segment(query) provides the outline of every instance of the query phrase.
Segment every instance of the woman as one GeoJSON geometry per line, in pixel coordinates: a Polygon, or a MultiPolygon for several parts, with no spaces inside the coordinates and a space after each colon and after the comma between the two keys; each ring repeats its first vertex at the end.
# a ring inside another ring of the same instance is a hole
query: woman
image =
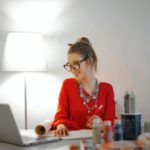
{"type": "Polygon", "coordinates": [[[64,66],[65,69],[73,74],[75,78],[71,78],[64,80],[60,93],[59,98],[58,108],[52,125],[55,130],[55,136],[62,136],[67,135],[69,130],[88,129],[92,127],[92,120],[98,117],[103,120],[110,120],[113,122],[115,118],[115,109],[114,94],[112,86],[110,84],[103,82],[99,82],[95,76],[95,73],[97,69],[97,58],[93,48],[90,42],[87,37],[81,37],[77,42],[73,44],[69,44],[70,47],[68,51],[68,62],[64,66]]]}

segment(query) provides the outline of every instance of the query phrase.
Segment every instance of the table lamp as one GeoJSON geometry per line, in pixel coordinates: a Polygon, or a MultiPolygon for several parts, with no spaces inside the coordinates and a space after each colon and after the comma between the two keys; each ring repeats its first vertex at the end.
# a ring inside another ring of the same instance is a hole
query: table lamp
{"type": "Polygon", "coordinates": [[[25,111],[24,109],[25,121],[25,129],[29,128],[28,127],[28,121],[27,102],[27,92],[26,87],[27,89],[26,82],[26,78],[25,74],[26,72],[45,71],[47,70],[47,68],[45,56],[44,44],[42,35],[38,33],[26,32],[10,32],[12,33],[8,33],[7,37],[6,42],[2,64],[1,70],[4,71],[23,72],[24,74],[24,105],[25,111]]]}

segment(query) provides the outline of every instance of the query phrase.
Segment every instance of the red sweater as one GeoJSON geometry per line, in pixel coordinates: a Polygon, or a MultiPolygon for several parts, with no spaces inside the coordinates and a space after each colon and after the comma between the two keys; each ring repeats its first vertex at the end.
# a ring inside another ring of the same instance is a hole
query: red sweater
{"type": "MultiPolygon", "coordinates": [[[[59,97],[59,101],[57,111],[52,125],[54,129],[55,129],[58,124],[63,124],[70,130],[84,129],[88,129],[88,127],[86,125],[88,118],[89,115],[92,116],[96,110],[96,108],[90,111],[90,115],[85,105],[83,104],[83,100],[80,96],[80,92],[78,83],[75,78],[70,78],[65,80],[64,79],[60,93],[59,97]]],[[[109,84],[104,82],[100,82],[99,87],[99,91],[97,99],[97,104],[98,108],[102,103],[103,106],[96,114],[104,120],[110,120],[113,122],[114,122],[115,116],[115,107],[114,94],[112,86],[109,84]]],[[[91,105],[91,107],[95,104],[95,100],[90,100],[90,101],[88,104],[89,108],[91,105]]],[[[88,94],[84,89],[85,94],[88,95],[88,94]]]]}

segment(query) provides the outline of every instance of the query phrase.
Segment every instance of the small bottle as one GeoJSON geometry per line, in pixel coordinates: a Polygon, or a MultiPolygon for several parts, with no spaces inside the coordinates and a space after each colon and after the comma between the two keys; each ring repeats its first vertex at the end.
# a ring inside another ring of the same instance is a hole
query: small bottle
{"type": "Polygon", "coordinates": [[[130,101],[130,95],[129,91],[126,91],[124,97],[124,111],[125,113],[129,113],[130,109],[129,111],[129,107],[130,103],[129,105],[130,101]]]}
{"type": "Polygon", "coordinates": [[[104,121],[104,125],[103,134],[103,138],[104,142],[109,142],[113,141],[113,130],[111,125],[111,121],[104,121]]]}
{"type": "Polygon", "coordinates": [[[92,129],[93,135],[93,140],[94,144],[100,144],[102,142],[101,133],[101,120],[98,118],[94,118],[96,119],[93,119],[92,129]]]}
{"type": "Polygon", "coordinates": [[[131,91],[130,98],[130,103],[129,107],[130,113],[136,113],[137,109],[136,111],[136,95],[134,91],[131,91]]]}
{"type": "Polygon", "coordinates": [[[114,140],[119,141],[119,140],[123,140],[123,132],[122,127],[121,120],[117,119],[115,120],[114,129],[114,140]]]}

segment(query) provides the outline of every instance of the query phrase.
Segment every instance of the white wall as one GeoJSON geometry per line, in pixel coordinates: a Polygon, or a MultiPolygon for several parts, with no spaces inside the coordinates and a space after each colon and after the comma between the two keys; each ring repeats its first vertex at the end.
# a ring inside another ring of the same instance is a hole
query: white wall
{"type": "MultiPolygon", "coordinates": [[[[149,65],[150,49],[150,8],[150,0],[91,0],[73,1],[68,1],[69,5],[57,19],[53,22],[53,26],[49,25],[49,28],[54,30],[53,31],[49,30],[44,36],[46,49],[46,54],[49,70],[49,72],[37,74],[35,73],[28,75],[28,79],[29,123],[29,127],[33,128],[37,122],[41,121],[48,117],[52,119],[54,115],[57,103],[57,98],[61,85],[62,80],[72,75],[66,73],[62,66],[66,61],[66,55],[68,47],[67,44],[75,41],[79,36],[87,36],[92,42],[99,59],[99,64],[98,78],[102,81],[110,82],[114,86],[116,100],[123,106],[123,97],[125,90],[133,90],[137,91],[137,99],[138,109],[143,115],[143,121],[150,121],[149,114],[149,96],[150,79],[149,81],[150,73],[149,65]]],[[[20,128],[23,128],[23,97],[24,99],[23,90],[23,77],[21,73],[18,73],[18,80],[14,73],[8,73],[0,72],[0,103],[5,101],[11,104],[15,113],[18,124],[20,128]],[[13,81],[9,81],[12,76],[14,77],[13,81]],[[17,90],[20,91],[18,96],[17,90]],[[15,109],[19,107],[19,110],[15,109]]],[[[5,37],[5,33],[0,34],[0,58],[2,58],[4,47],[5,37]]]]}

